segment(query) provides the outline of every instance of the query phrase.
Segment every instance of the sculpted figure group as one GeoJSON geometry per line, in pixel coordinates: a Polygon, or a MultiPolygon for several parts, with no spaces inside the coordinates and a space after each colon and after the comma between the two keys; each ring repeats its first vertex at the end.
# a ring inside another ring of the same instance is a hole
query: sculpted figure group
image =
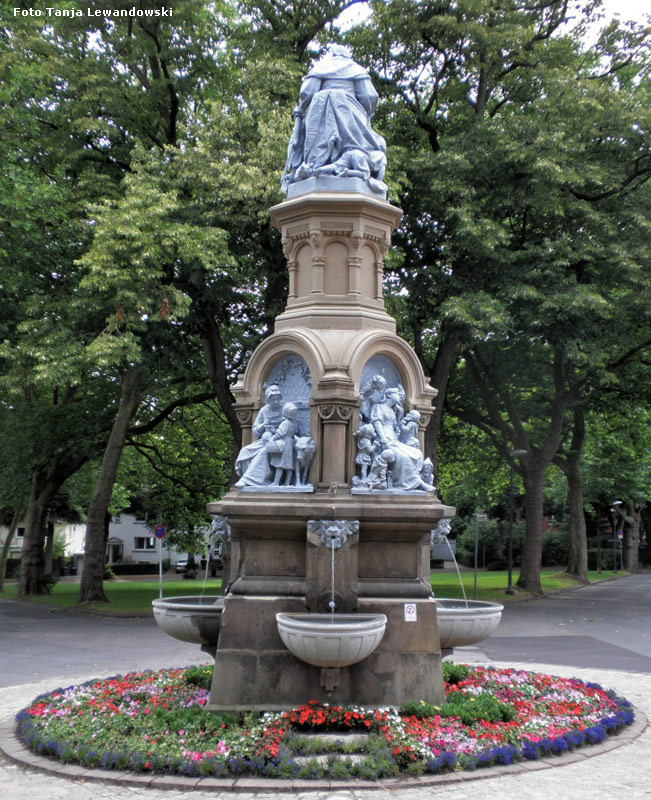
{"type": "Polygon", "coordinates": [[[253,488],[273,490],[283,487],[303,487],[307,489],[308,474],[311,461],[315,451],[315,441],[308,435],[301,435],[296,419],[298,412],[297,406],[290,401],[283,404],[281,391],[277,385],[270,385],[265,392],[265,404],[260,410],[252,427],[253,432],[258,439],[241,449],[236,461],[235,469],[241,479],[235,483],[236,488],[253,488]]]}
{"type": "Polygon", "coordinates": [[[357,438],[357,457],[358,474],[353,480],[353,491],[435,491],[432,482],[432,465],[430,459],[425,459],[421,450],[418,437],[419,412],[415,410],[403,414],[404,392],[401,386],[389,387],[385,378],[376,374],[362,390],[362,400],[360,412],[361,422],[355,434],[357,438]]]}
{"type": "Polygon", "coordinates": [[[370,121],[376,109],[378,97],[366,70],[353,61],[346,47],[331,44],[326,55],[312,67],[301,86],[299,101],[294,111],[295,127],[288,149],[287,160],[282,180],[282,187],[286,192],[291,184],[313,177],[330,176],[337,178],[361,178],[373,192],[383,193],[387,187],[382,181],[386,165],[386,147],[384,139],[372,130],[370,121]]]}

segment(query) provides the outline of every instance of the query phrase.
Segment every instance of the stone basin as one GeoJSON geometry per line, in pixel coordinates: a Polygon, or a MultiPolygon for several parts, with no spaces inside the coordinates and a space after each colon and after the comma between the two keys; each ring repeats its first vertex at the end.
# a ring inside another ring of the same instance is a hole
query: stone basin
{"type": "Polygon", "coordinates": [[[176,639],[187,642],[199,644],[206,646],[213,646],[217,644],[224,601],[223,596],[179,596],[152,600],[154,617],[157,623],[167,634],[176,639]]]}
{"type": "Polygon", "coordinates": [[[503,609],[502,604],[485,601],[444,598],[435,598],[437,606],[437,619],[441,650],[448,650],[453,648],[475,644],[491,636],[499,625],[503,609]]]}
{"type": "Polygon", "coordinates": [[[383,637],[388,619],[384,614],[337,614],[299,613],[277,613],[276,617],[278,630],[285,646],[299,659],[314,666],[336,668],[352,665],[366,659],[376,649],[383,637]]]}

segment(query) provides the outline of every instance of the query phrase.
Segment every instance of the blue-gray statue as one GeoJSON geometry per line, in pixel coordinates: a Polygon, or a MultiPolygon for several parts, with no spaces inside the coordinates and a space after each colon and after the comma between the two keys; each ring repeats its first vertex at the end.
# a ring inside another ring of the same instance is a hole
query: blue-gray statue
{"type": "Polygon", "coordinates": [[[235,488],[261,491],[288,490],[312,491],[313,487],[308,482],[309,467],[315,450],[314,440],[310,436],[302,435],[296,420],[298,410],[293,402],[283,403],[280,388],[273,383],[265,391],[265,403],[260,410],[252,427],[256,440],[241,449],[236,460],[235,469],[240,478],[235,484],[235,488]]]}
{"type": "Polygon", "coordinates": [[[359,474],[353,480],[353,493],[380,492],[433,492],[431,462],[423,457],[418,437],[418,425],[421,414],[415,410],[403,414],[405,394],[401,385],[389,387],[385,378],[379,374],[374,376],[361,392],[362,397],[360,410],[361,424],[356,434],[358,451],[356,459],[359,474]]]}
{"type": "Polygon", "coordinates": [[[353,61],[347,48],[339,45],[331,45],[325,56],[314,65],[302,83],[298,104],[294,110],[295,128],[288,148],[287,161],[282,180],[282,187],[286,192],[291,184],[311,177],[332,176],[343,178],[362,178],[374,192],[383,193],[387,187],[382,181],[386,165],[386,147],[384,139],[371,129],[370,120],[376,109],[378,96],[365,69],[353,61]]]}

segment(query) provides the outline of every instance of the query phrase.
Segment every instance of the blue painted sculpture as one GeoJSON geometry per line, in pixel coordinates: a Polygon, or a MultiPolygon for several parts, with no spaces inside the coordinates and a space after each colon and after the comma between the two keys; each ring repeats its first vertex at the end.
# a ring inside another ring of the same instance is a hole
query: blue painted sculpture
{"type": "Polygon", "coordinates": [[[372,192],[384,195],[387,186],[382,182],[386,165],[385,140],[371,129],[370,121],[376,109],[378,96],[365,69],[353,61],[346,47],[332,44],[325,56],[310,70],[301,87],[298,105],[294,108],[295,128],[288,148],[287,161],[281,184],[286,193],[292,184],[312,178],[330,177],[336,180],[330,185],[336,188],[338,179],[359,178],[372,192]]]}

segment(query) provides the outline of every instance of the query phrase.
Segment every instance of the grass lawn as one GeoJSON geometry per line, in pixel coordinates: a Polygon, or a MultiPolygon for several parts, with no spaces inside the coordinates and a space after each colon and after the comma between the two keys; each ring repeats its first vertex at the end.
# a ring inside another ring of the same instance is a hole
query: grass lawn
{"type": "MultiPolygon", "coordinates": [[[[508,571],[496,571],[494,572],[478,572],[477,581],[477,594],[476,599],[497,602],[505,604],[532,597],[530,593],[516,589],[515,595],[511,596],[506,595],[505,591],[508,585],[508,571]]],[[[437,571],[432,573],[430,577],[431,583],[435,596],[442,597],[463,598],[462,592],[456,572],[445,572],[437,571]]],[[[561,573],[558,568],[552,568],[541,571],[541,581],[543,592],[550,592],[579,585],[576,581],[561,573]]],[[[587,576],[591,583],[621,576],[627,573],[607,571],[600,572],[590,571],[587,576]]],[[[474,599],[474,575],[471,571],[461,573],[467,599],[474,599]]],[[[517,580],[519,572],[516,568],[513,573],[513,585],[517,580]]]]}
{"type": "MultiPolygon", "coordinates": [[[[144,581],[104,581],[104,590],[110,604],[97,603],[86,605],[88,610],[104,613],[120,615],[146,615],[152,613],[151,601],[159,597],[159,584],[157,579],[144,581]]],[[[54,586],[52,594],[33,598],[30,602],[59,607],[71,607],[76,606],[80,583],[60,582],[54,586]]],[[[201,595],[203,588],[203,579],[190,580],[181,579],[172,581],[166,580],[163,584],[163,597],[190,595],[201,595]]],[[[221,588],[221,579],[210,579],[206,582],[205,595],[218,595],[221,588]]],[[[16,597],[17,586],[13,584],[5,586],[5,592],[0,594],[0,598],[12,599],[16,597]]]]}
{"type": "MultiPolygon", "coordinates": [[[[159,596],[158,579],[143,581],[105,581],[104,588],[110,604],[97,603],[86,606],[88,610],[111,615],[147,615],[151,613],[151,601],[159,596]]],[[[506,596],[505,591],[508,584],[508,572],[478,572],[477,599],[500,602],[505,604],[532,597],[529,593],[516,590],[515,596],[506,596]]],[[[34,598],[30,602],[59,607],[72,607],[76,606],[79,587],[79,583],[61,582],[55,585],[52,594],[34,598]]],[[[431,585],[436,596],[458,598],[463,597],[456,571],[438,571],[431,574],[431,585]]],[[[201,595],[203,588],[203,579],[190,580],[166,580],[163,584],[163,596],[201,595]]],[[[547,592],[574,586],[576,582],[560,574],[557,567],[541,572],[542,591],[547,592]]],[[[462,578],[468,599],[473,599],[474,572],[462,572],[462,578]]],[[[591,571],[588,576],[591,583],[626,574],[604,571],[600,574],[591,571]]],[[[206,583],[205,594],[212,595],[220,594],[221,579],[209,579],[206,583]]],[[[7,584],[0,598],[15,599],[17,588],[15,584],[7,584]]],[[[517,580],[518,572],[514,570],[513,581],[517,580]]]]}

